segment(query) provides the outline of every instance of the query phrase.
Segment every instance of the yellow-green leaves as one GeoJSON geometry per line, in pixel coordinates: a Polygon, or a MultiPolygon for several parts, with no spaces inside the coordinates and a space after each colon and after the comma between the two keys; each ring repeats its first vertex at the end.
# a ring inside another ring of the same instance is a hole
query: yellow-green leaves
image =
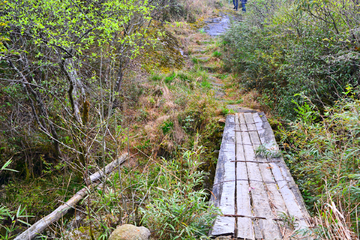
{"type": "Polygon", "coordinates": [[[5,9],[7,13],[0,22],[0,26],[6,26],[5,21],[11,21],[11,25],[21,28],[22,34],[30,34],[36,44],[43,45],[44,43],[53,48],[60,47],[66,49],[73,49],[79,53],[84,49],[88,49],[91,45],[95,44],[100,46],[112,43],[115,37],[119,38],[117,41],[122,45],[134,46],[136,40],[142,37],[142,32],[141,26],[149,20],[153,7],[148,4],[148,1],[139,1],[129,0],[125,1],[109,0],[101,3],[96,1],[88,1],[85,3],[79,0],[65,0],[61,1],[49,0],[30,0],[28,1],[22,1],[12,2],[6,5],[5,9]]]}

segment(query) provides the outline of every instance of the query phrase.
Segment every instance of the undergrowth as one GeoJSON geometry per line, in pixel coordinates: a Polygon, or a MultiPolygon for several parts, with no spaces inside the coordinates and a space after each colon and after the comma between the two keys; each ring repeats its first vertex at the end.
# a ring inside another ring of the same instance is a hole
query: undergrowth
{"type": "Polygon", "coordinates": [[[307,204],[316,217],[315,218],[318,225],[317,232],[322,239],[355,239],[359,232],[360,174],[359,162],[360,126],[359,118],[360,110],[360,101],[353,98],[342,98],[334,107],[325,107],[324,114],[310,102],[305,105],[298,107],[299,117],[295,122],[290,123],[290,129],[281,128],[276,134],[282,138],[283,145],[286,152],[284,156],[287,163],[291,166],[291,170],[298,183],[307,204]]]}
{"type": "MultiPolygon", "coordinates": [[[[151,47],[145,46],[140,56],[131,62],[133,69],[125,71],[120,94],[116,95],[115,106],[111,109],[107,103],[113,100],[104,92],[95,87],[91,95],[89,121],[85,129],[67,129],[72,122],[61,114],[54,114],[54,121],[59,123],[60,140],[72,148],[63,148],[61,158],[56,158],[50,154],[44,154],[51,146],[51,142],[42,135],[26,128],[17,130],[17,135],[13,138],[0,138],[7,145],[0,149],[2,156],[14,156],[17,169],[21,170],[25,180],[21,182],[17,174],[9,174],[4,177],[5,186],[0,189],[1,208],[0,235],[4,232],[11,238],[70,198],[80,189],[84,187],[83,178],[77,173],[85,171],[90,174],[100,169],[126,151],[131,156],[124,165],[99,185],[69,213],[43,233],[44,238],[50,237],[58,239],[107,239],[115,226],[127,223],[148,226],[156,239],[193,239],[206,238],[210,226],[219,211],[208,203],[217,156],[216,152],[220,147],[223,124],[220,120],[229,112],[222,111],[225,105],[215,100],[213,91],[209,91],[209,74],[197,64],[185,62],[178,49],[181,45],[170,32],[161,28],[164,33],[158,42],[151,47]],[[83,145],[88,151],[86,167],[77,164],[77,141],[81,141],[83,145]],[[79,131],[81,138],[73,138],[66,134],[72,131],[79,131]],[[185,64],[189,65],[187,69],[180,70],[185,64]],[[147,58],[148,64],[139,64],[147,58]],[[153,62],[148,59],[158,59],[153,62]]],[[[187,4],[196,8],[187,9],[192,12],[203,6],[210,6],[211,2],[197,1],[180,1],[173,4],[187,4]]],[[[177,22],[176,30],[186,35],[191,31],[188,23],[177,22]]],[[[207,13],[209,9],[200,10],[198,17],[207,13]]],[[[175,19],[188,18],[182,15],[175,19]]],[[[54,111],[61,105],[57,102],[54,111]]],[[[155,29],[149,28],[150,34],[155,29]]]]}
{"type": "MultiPolygon", "coordinates": [[[[248,3],[246,15],[241,22],[235,22],[222,39],[223,49],[222,57],[225,63],[225,68],[233,73],[238,88],[243,94],[243,104],[260,109],[278,119],[270,121],[273,128],[278,128],[277,138],[282,140],[284,150],[283,154],[301,190],[306,203],[314,218],[314,234],[321,239],[357,239],[359,235],[359,204],[360,200],[359,181],[359,109],[359,44],[360,38],[358,26],[360,21],[357,3],[350,1],[282,1],[274,0],[266,1],[256,0],[248,3]]],[[[272,154],[268,148],[259,148],[258,154],[272,154]]]]}

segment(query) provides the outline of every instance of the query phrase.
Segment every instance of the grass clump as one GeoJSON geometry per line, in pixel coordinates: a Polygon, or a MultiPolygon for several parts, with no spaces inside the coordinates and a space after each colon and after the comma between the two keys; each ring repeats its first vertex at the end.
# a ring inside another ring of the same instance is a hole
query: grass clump
{"type": "Polygon", "coordinates": [[[168,120],[169,121],[165,121],[162,125],[161,127],[163,134],[167,134],[174,126],[174,123],[172,121],[168,120]]]}
{"type": "Polygon", "coordinates": [[[152,75],[150,79],[153,81],[161,81],[163,78],[164,77],[158,74],[154,74],[153,77],[152,75]]]}
{"type": "Polygon", "coordinates": [[[176,77],[176,73],[173,72],[173,73],[169,75],[166,77],[165,76],[164,82],[167,83],[171,83],[174,79],[176,77]]]}
{"type": "Polygon", "coordinates": [[[212,86],[210,82],[206,80],[203,80],[201,83],[201,85],[203,88],[210,89],[212,88],[212,86]]]}
{"type": "Polygon", "coordinates": [[[200,61],[196,58],[194,57],[193,56],[192,61],[194,64],[198,64],[199,62],[200,61]]]}
{"type": "Polygon", "coordinates": [[[198,170],[201,164],[199,156],[201,148],[195,151],[188,151],[184,152],[183,157],[181,161],[185,168],[180,168],[181,164],[171,161],[162,163],[162,167],[158,171],[158,176],[154,183],[154,188],[152,199],[146,207],[139,209],[143,216],[141,223],[151,229],[157,229],[153,236],[158,239],[198,239],[201,237],[206,237],[216,215],[220,213],[214,206],[208,204],[206,200],[209,194],[202,190],[193,190],[202,185],[204,178],[204,173],[198,170]],[[178,175],[178,170],[182,173],[180,178],[174,177],[178,175]]]}
{"type": "Polygon", "coordinates": [[[218,58],[220,58],[222,55],[222,53],[218,51],[214,51],[216,52],[213,52],[212,56],[218,58]]]}

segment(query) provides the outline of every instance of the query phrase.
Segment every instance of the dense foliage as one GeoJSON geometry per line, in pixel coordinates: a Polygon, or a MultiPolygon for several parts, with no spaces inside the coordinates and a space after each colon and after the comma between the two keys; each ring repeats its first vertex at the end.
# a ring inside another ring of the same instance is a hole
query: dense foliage
{"type": "Polygon", "coordinates": [[[309,207],[314,207],[314,211],[319,217],[316,222],[322,227],[319,232],[323,238],[330,239],[341,236],[340,232],[346,235],[345,239],[354,239],[355,235],[358,231],[358,216],[360,196],[359,191],[360,184],[359,153],[360,150],[359,145],[360,128],[359,115],[359,100],[355,100],[353,96],[339,100],[334,107],[326,107],[323,115],[313,104],[308,102],[302,106],[298,106],[299,117],[296,121],[291,123],[289,129],[281,128],[277,135],[282,138],[283,145],[286,151],[285,157],[303,193],[304,198],[309,207]],[[317,116],[323,119],[321,121],[316,121],[317,116]]]}
{"type": "Polygon", "coordinates": [[[140,0],[121,1],[115,0],[15,1],[0,1],[0,167],[4,166],[0,171],[0,238],[12,239],[20,232],[67,200],[88,183],[88,176],[126,152],[133,156],[125,167],[77,206],[75,213],[81,213],[84,221],[73,233],[69,231],[73,224],[70,215],[66,217],[50,231],[43,234],[62,239],[100,238],[105,240],[113,228],[122,223],[142,224],[155,228],[169,222],[169,218],[150,219],[146,217],[158,203],[159,189],[164,189],[168,194],[161,200],[172,203],[169,213],[183,207],[192,209],[175,229],[165,228],[163,234],[184,238],[204,235],[217,211],[206,203],[209,196],[203,189],[210,184],[205,174],[214,168],[214,150],[218,148],[221,127],[214,111],[220,106],[202,91],[201,80],[207,76],[197,68],[192,72],[168,72],[183,66],[184,60],[179,50],[181,44],[168,29],[172,27],[171,21],[183,21],[178,27],[188,27],[184,31],[193,31],[186,22],[193,22],[205,12],[211,1],[140,0]],[[157,71],[161,72],[156,80],[149,82],[146,77],[157,71]],[[186,149],[204,149],[196,153],[196,159],[186,149]],[[185,194],[179,202],[178,197],[177,187],[185,194]],[[188,174],[195,174],[199,178],[193,179],[188,174]],[[178,185],[173,185],[175,180],[181,179],[178,185]],[[199,222],[191,221],[199,216],[199,222]]]}
{"type": "Polygon", "coordinates": [[[357,1],[315,0],[279,1],[275,0],[267,1],[256,0],[248,2],[248,12],[240,23],[235,23],[223,39],[224,48],[226,52],[226,67],[237,73],[240,85],[245,92],[256,89],[259,103],[283,120],[274,122],[273,127],[280,127],[276,136],[283,141],[284,155],[301,190],[308,206],[317,217],[315,221],[320,227],[314,230],[322,239],[354,239],[359,232],[358,204],[360,200],[359,189],[359,83],[360,77],[359,60],[360,32],[358,27],[360,22],[359,7],[357,1]]]}
{"type": "Polygon", "coordinates": [[[227,55],[227,67],[242,73],[239,80],[246,89],[256,89],[262,94],[261,99],[265,105],[275,110],[281,115],[293,119],[297,113],[293,110],[296,105],[292,101],[302,102],[301,98],[293,96],[298,93],[302,93],[310,98],[312,102],[322,109],[324,104],[334,104],[348,85],[356,88],[359,84],[359,59],[360,33],[358,28],[360,21],[359,8],[355,1],[324,1],[320,0],[310,1],[305,0],[293,1],[249,1],[249,11],[242,22],[234,25],[232,29],[225,35],[224,40],[227,49],[231,49],[227,55]]]}

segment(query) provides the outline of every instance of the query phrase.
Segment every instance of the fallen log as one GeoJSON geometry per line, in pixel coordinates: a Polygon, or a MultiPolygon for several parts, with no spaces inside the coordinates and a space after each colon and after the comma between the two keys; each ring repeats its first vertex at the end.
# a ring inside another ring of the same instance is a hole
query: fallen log
{"type": "Polygon", "coordinates": [[[31,240],[47,228],[51,224],[57,221],[67,213],[70,209],[74,208],[76,204],[90,192],[90,188],[96,183],[94,183],[104,176],[110,173],[118,166],[125,162],[127,158],[128,154],[126,153],[106,166],[105,169],[105,173],[101,170],[95,173],[90,176],[91,185],[89,187],[85,187],[79,191],[70,199],[67,202],[60,206],[54,211],[45,217],[41,219],[21,234],[14,239],[16,240],[31,240]]]}

